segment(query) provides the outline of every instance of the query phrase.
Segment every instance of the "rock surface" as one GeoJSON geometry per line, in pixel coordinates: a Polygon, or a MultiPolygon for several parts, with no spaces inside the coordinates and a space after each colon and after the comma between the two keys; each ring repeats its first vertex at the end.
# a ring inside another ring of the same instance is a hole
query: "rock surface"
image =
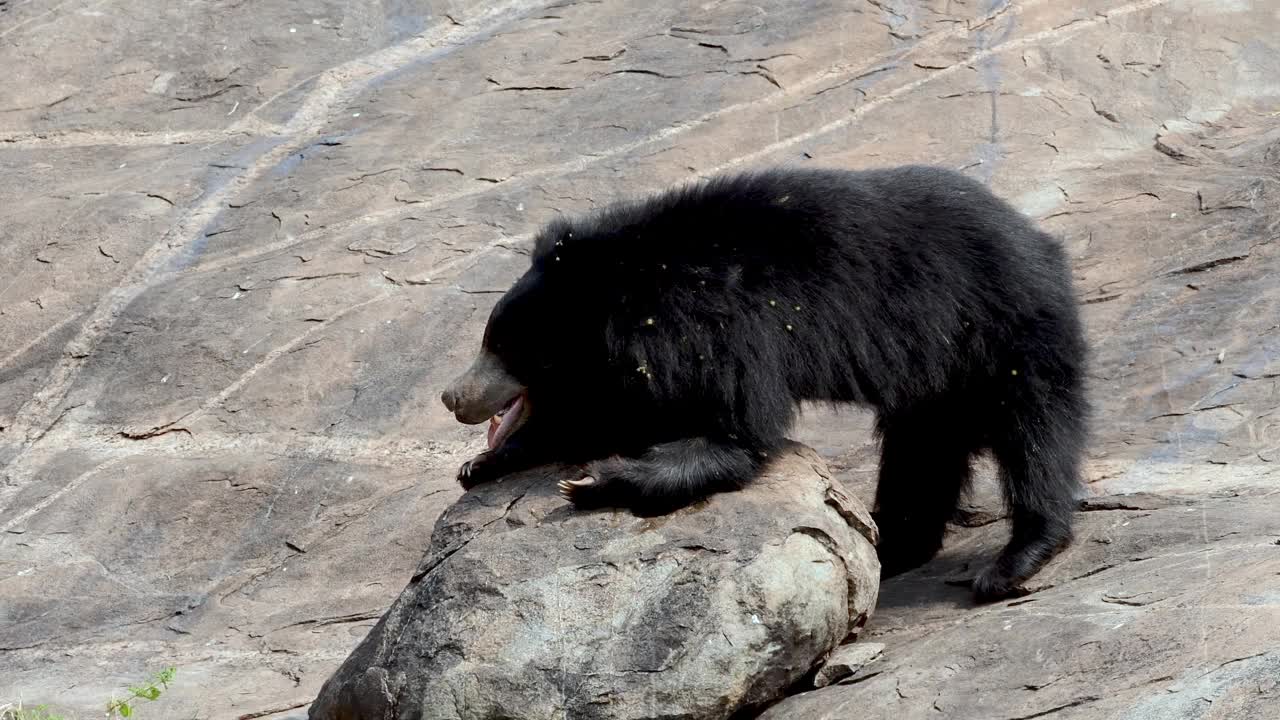
{"type": "MultiPolygon", "coordinates": [[[[1280,15],[1262,0],[768,1],[383,0],[377,3],[10,0],[0,11],[0,315],[0,704],[19,697],[88,716],[115,690],[170,662],[179,675],[154,716],[230,720],[303,710],[413,575],[435,518],[461,495],[452,474],[484,441],[442,410],[439,389],[469,362],[491,303],[525,265],[528,237],[543,220],[716,171],[779,161],[853,167],[924,161],[966,169],[1066,240],[1094,352],[1095,434],[1085,478],[1099,497],[1151,493],[1166,507],[1086,511],[1078,547],[1102,554],[1130,536],[1145,560],[1070,554],[1048,570],[1054,584],[1021,605],[973,611],[948,568],[995,548],[1008,532],[985,484],[935,566],[886,583],[869,631],[887,646],[876,678],[822,692],[863,692],[856,717],[897,719],[926,711],[935,689],[953,703],[1003,698],[975,717],[1018,718],[1099,694],[1135,717],[1166,718],[1147,703],[1186,702],[1187,717],[1266,717],[1276,698],[1262,658],[1218,665],[1279,644],[1274,575],[1267,575],[1280,481],[1280,177],[1280,15]],[[1075,651],[1067,679],[1034,691],[1035,651],[1058,651],[1091,617],[1104,624],[1075,651]],[[1097,593],[1156,579],[1187,591],[1146,605],[1103,603],[1097,593]],[[1140,680],[1203,675],[1221,701],[1199,684],[1140,680]],[[915,671],[949,674],[919,686],[915,671]]],[[[811,410],[796,433],[867,503],[876,460],[865,413],[811,410]]],[[[1051,717],[1111,717],[1085,702],[1051,717]]]]}
{"type": "Polygon", "coordinates": [[[841,646],[832,652],[815,674],[814,685],[818,689],[831,685],[855,674],[864,666],[880,657],[885,647],[883,643],[861,642],[841,646]]]}
{"type": "Polygon", "coordinates": [[[643,519],[624,512],[577,512],[556,494],[553,474],[537,471],[478,488],[439,518],[427,553],[406,590],[321,691],[309,714],[318,720],[378,718],[471,720],[552,718],[640,720],[652,718],[720,719],[774,699],[866,620],[875,603],[879,579],[871,519],[860,504],[843,496],[814,452],[798,446],[784,451],[757,485],[659,518],[643,519]]]}
{"type": "Polygon", "coordinates": [[[791,697],[767,710],[759,720],[839,720],[867,716],[916,720],[939,718],[1078,718],[1126,720],[1267,720],[1280,708],[1280,524],[1280,493],[1254,491],[1191,502],[1156,496],[1112,496],[1081,514],[1077,542],[1039,578],[1027,597],[989,607],[973,608],[961,584],[997,545],[988,532],[963,530],[933,565],[885,583],[874,621],[855,646],[883,643],[883,656],[840,684],[791,697]]]}

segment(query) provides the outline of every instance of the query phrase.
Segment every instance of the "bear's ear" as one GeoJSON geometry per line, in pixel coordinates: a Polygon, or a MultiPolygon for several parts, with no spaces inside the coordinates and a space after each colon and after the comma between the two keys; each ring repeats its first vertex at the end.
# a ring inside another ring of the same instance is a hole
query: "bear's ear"
{"type": "Polygon", "coordinates": [[[544,227],[536,236],[532,258],[533,263],[539,264],[550,259],[556,252],[557,248],[561,247],[565,239],[573,234],[567,221],[563,219],[556,219],[544,227]]]}

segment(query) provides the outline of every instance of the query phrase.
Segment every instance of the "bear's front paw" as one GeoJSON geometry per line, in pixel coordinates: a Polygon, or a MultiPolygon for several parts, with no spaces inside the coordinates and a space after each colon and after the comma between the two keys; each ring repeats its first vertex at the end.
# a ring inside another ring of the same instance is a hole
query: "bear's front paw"
{"type": "Polygon", "coordinates": [[[497,479],[502,474],[497,459],[493,452],[485,451],[462,464],[457,475],[457,480],[464,489],[469,490],[478,485],[497,479]]]}

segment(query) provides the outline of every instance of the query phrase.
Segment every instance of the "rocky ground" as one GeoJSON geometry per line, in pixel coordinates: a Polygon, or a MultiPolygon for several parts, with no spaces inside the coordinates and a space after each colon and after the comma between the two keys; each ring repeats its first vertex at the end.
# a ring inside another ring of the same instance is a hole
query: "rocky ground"
{"type": "MultiPolygon", "coordinates": [[[[523,0],[351,3],[0,0],[0,450],[0,700],[53,701],[88,714],[113,690],[168,662],[179,680],[151,717],[247,718],[298,713],[397,595],[419,562],[436,516],[460,496],[453,471],[483,440],[445,413],[437,393],[473,352],[489,306],[523,267],[529,234],[545,219],[720,170],[776,162],[862,167],[919,160],[964,168],[1066,240],[1094,350],[1095,439],[1086,473],[1092,495],[1076,546],[1042,575],[1037,594],[975,611],[955,584],[1005,533],[985,478],[946,553],[928,568],[885,584],[866,638],[886,649],[850,681],[783,701],[769,718],[1268,718],[1280,704],[1280,338],[1280,10],[1261,0],[720,2],[523,0]]],[[[810,412],[797,432],[865,500],[876,462],[865,414],[810,412]]],[[[601,422],[604,408],[584,408],[584,422],[601,422]]]]}

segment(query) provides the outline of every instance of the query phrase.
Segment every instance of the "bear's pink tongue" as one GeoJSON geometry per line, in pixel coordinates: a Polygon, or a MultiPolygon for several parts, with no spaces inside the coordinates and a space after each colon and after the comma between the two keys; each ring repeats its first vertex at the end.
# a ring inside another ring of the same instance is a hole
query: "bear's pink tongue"
{"type": "Polygon", "coordinates": [[[501,423],[501,418],[496,415],[491,417],[487,432],[487,444],[489,449],[494,449],[495,445],[495,437],[499,428],[501,423]]]}
{"type": "Polygon", "coordinates": [[[521,421],[524,411],[524,396],[520,395],[513,399],[504,410],[491,418],[487,434],[488,448],[492,450],[503,444],[509,435],[516,430],[518,425],[521,421]]]}

